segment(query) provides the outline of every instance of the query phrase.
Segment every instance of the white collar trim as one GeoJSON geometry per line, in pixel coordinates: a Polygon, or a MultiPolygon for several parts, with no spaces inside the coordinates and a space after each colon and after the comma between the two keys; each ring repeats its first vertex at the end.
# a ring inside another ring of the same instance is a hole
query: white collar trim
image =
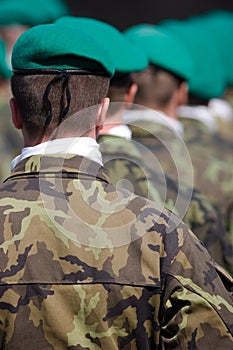
{"type": "Polygon", "coordinates": [[[28,157],[33,155],[46,154],[73,154],[89,158],[91,160],[103,165],[102,160],[102,156],[99,150],[99,146],[97,142],[93,138],[87,137],[74,137],[70,138],[65,138],[57,139],[45,142],[32,147],[24,147],[20,155],[13,159],[11,163],[11,172],[19,162],[24,159],[28,157]]]}
{"type": "Polygon", "coordinates": [[[131,140],[132,138],[132,133],[128,126],[123,124],[114,127],[108,130],[107,134],[110,135],[115,136],[122,137],[126,139],[131,140]]]}

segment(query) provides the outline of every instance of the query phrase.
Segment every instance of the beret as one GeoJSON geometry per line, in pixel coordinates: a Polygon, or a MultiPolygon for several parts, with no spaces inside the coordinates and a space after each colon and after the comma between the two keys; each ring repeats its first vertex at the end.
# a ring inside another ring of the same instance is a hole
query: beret
{"type": "Polygon", "coordinates": [[[25,31],[17,40],[13,48],[12,57],[12,67],[15,73],[28,74],[40,74],[54,70],[63,71],[71,70],[75,74],[84,74],[105,75],[111,77],[114,73],[115,68],[111,58],[106,49],[98,42],[86,33],[78,29],[63,25],[52,24],[43,24],[35,26],[25,31]]]}
{"type": "Polygon", "coordinates": [[[111,25],[105,22],[91,18],[66,16],[58,19],[56,22],[57,23],[66,25],[83,30],[91,36],[95,38],[95,40],[99,41],[105,46],[109,53],[111,55],[115,65],[115,74],[123,73],[127,73],[139,71],[144,70],[148,65],[148,60],[145,54],[136,46],[127,39],[118,29],[111,25]]]}
{"type": "Polygon", "coordinates": [[[226,86],[226,71],[224,67],[222,59],[210,35],[200,28],[184,21],[174,20],[167,20],[162,22],[161,26],[170,33],[175,36],[181,41],[188,51],[194,63],[194,71],[189,83],[189,91],[196,96],[206,99],[223,96],[226,86]]]}
{"type": "Polygon", "coordinates": [[[225,10],[213,10],[206,13],[200,15],[192,16],[186,20],[189,22],[209,34],[214,42],[217,49],[222,58],[225,68],[227,72],[227,83],[229,86],[233,86],[233,47],[232,43],[233,23],[233,12],[225,10]]]}
{"type": "Polygon", "coordinates": [[[0,76],[6,79],[9,79],[12,73],[12,71],[10,67],[8,65],[6,59],[6,47],[4,42],[0,37],[0,76]]]}
{"type": "Polygon", "coordinates": [[[188,52],[182,44],[175,38],[170,34],[166,33],[163,29],[158,26],[147,24],[141,24],[128,28],[124,33],[127,38],[136,44],[144,51],[148,58],[150,63],[154,64],[179,76],[185,80],[189,81],[193,73],[193,63],[191,58],[188,52]]]}
{"type": "Polygon", "coordinates": [[[62,0],[12,0],[0,0],[0,25],[3,26],[18,24],[28,26],[33,26],[38,24],[42,24],[49,23],[62,16],[69,15],[70,11],[66,4],[66,2],[62,0]]]}

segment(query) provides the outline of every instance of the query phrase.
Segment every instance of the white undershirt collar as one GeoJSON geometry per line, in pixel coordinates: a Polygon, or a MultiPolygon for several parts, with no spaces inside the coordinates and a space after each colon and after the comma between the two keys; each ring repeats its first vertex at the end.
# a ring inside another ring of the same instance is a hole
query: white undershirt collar
{"type": "Polygon", "coordinates": [[[190,119],[197,120],[201,122],[208,128],[209,132],[214,134],[218,131],[218,127],[217,122],[211,111],[208,107],[200,105],[201,106],[193,106],[183,105],[178,108],[177,112],[179,116],[179,117],[184,118],[190,119]]]}
{"type": "Polygon", "coordinates": [[[149,110],[134,110],[130,111],[125,111],[123,117],[123,122],[129,125],[135,123],[133,122],[144,121],[153,122],[158,124],[163,125],[171,129],[177,133],[182,136],[183,134],[183,126],[181,122],[180,121],[170,117],[161,111],[149,110]]]}
{"type": "Polygon", "coordinates": [[[34,155],[47,154],[73,154],[89,158],[91,160],[98,163],[102,166],[103,165],[102,160],[102,156],[99,149],[99,144],[93,138],[87,137],[73,137],[69,138],[65,138],[57,139],[45,142],[32,147],[24,147],[20,155],[13,159],[11,163],[11,172],[15,167],[21,160],[34,155]]]}
{"type": "Polygon", "coordinates": [[[214,98],[209,100],[208,107],[212,113],[215,118],[218,118],[223,120],[228,123],[233,122],[233,109],[230,104],[226,100],[214,98]]]}
{"type": "Polygon", "coordinates": [[[108,130],[106,134],[114,136],[122,137],[126,139],[131,140],[132,138],[132,133],[131,131],[127,125],[122,124],[117,126],[116,126],[108,130]]]}

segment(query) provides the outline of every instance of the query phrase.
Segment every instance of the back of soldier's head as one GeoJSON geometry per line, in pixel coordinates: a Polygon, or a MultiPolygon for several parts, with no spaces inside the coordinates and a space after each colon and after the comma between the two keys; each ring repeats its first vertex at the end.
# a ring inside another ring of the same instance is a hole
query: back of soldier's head
{"type": "MultiPolygon", "coordinates": [[[[14,73],[11,80],[13,94],[18,105],[24,124],[28,131],[35,133],[40,132],[46,125],[46,131],[49,135],[59,123],[68,117],[87,107],[99,104],[107,94],[109,83],[109,79],[114,71],[114,66],[109,55],[103,47],[91,37],[79,30],[72,29],[72,36],[71,33],[71,28],[58,24],[48,24],[34,27],[25,32],[17,41],[14,47],[12,58],[12,64],[14,73]]],[[[85,121],[81,119],[80,123],[85,121]]]]}
{"type": "Polygon", "coordinates": [[[137,93],[135,97],[135,103],[141,105],[151,107],[155,106],[158,108],[163,108],[167,106],[171,100],[173,95],[183,81],[183,79],[172,73],[168,71],[154,65],[152,65],[144,71],[132,74],[132,77],[138,87],[137,93]]]}
{"type": "Polygon", "coordinates": [[[159,26],[147,24],[141,24],[128,28],[125,32],[127,38],[137,45],[146,55],[151,66],[145,71],[132,75],[138,85],[138,91],[136,96],[135,103],[145,105],[152,108],[164,108],[170,101],[174,93],[179,87],[182,82],[188,83],[193,73],[193,63],[189,54],[180,41],[170,33],[159,26]]]}
{"type": "MultiPolygon", "coordinates": [[[[57,75],[20,75],[14,74],[11,79],[12,92],[17,102],[23,120],[28,131],[38,133],[38,131],[43,129],[47,114],[46,104],[44,101],[44,96],[46,89],[49,84],[57,75]]],[[[78,112],[91,106],[98,105],[107,95],[109,84],[109,79],[105,77],[86,75],[70,75],[68,88],[69,86],[70,99],[69,110],[63,119],[63,120],[73,115],[78,112]]],[[[67,103],[65,94],[64,93],[64,80],[60,80],[52,84],[49,96],[49,103],[51,103],[52,111],[51,121],[46,129],[46,133],[49,135],[56,128],[60,122],[59,117],[61,112],[65,107],[67,103]]]]}

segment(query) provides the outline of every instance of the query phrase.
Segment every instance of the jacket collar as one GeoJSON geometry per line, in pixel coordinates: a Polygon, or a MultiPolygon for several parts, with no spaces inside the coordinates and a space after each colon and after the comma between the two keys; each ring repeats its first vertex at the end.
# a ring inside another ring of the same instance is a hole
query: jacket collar
{"type": "Polygon", "coordinates": [[[17,178],[28,177],[28,176],[33,177],[48,176],[55,177],[59,175],[68,177],[72,175],[76,177],[79,175],[89,176],[106,182],[111,184],[111,182],[108,176],[107,171],[104,167],[86,157],[76,155],[68,154],[63,155],[61,154],[54,154],[50,155],[34,155],[24,159],[19,162],[12,171],[10,175],[4,182],[17,178]]]}

